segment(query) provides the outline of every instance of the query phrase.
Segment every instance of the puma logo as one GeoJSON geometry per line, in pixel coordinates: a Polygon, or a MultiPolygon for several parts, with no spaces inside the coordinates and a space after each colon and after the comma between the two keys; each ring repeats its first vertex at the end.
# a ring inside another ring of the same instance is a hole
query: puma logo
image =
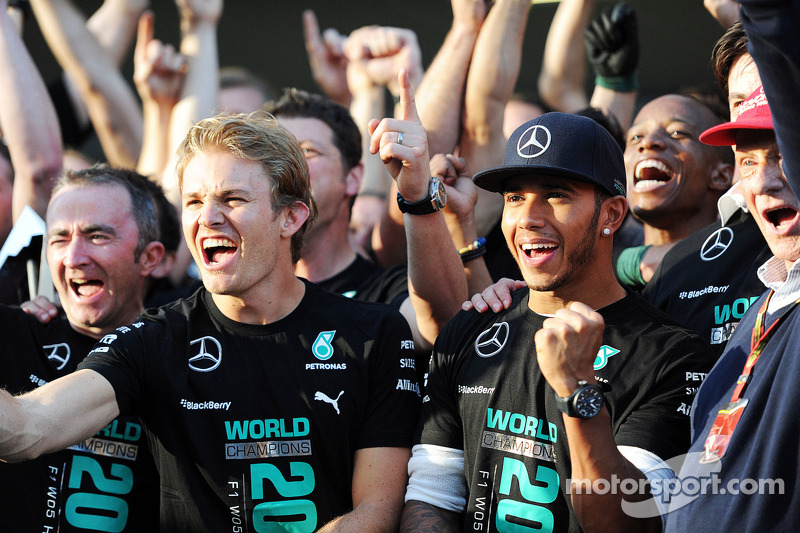
{"type": "Polygon", "coordinates": [[[336,399],[334,400],[327,396],[325,393],[318,391],[315,394],[314,399],[319,401],[323,401],[332,405],[338,414],[340,414],[340,410],[338,406],[338,402],[339,398],[343,395],[344,391],[342,390],[338,395],[336,399]]]}

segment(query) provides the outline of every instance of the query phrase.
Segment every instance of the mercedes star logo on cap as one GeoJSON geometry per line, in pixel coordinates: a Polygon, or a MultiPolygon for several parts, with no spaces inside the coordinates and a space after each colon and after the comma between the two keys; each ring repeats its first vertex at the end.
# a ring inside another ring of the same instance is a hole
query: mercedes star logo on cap
{"type": "Polygon", "coordinates": [[[544,126],[540,125],[534,125],[523,132],[518,141],[517,146],[517,152],[520,157],[527,158],[534,158],[544,153],[550,145],[551,139],[550,131],[544,126]],[[533,150],[530,154],[522,152],[530,147],[531,145],[539,150],[533,150]]]}

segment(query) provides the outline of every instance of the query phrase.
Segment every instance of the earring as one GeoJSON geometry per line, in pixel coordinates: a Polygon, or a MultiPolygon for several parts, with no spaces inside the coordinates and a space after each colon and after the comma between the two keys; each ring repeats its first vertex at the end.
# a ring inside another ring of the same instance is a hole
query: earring
{"type": "Polygon", "coordinates": [[[611,232],[609,228],[603,228],[603,230],[602,232],[604,236],[606,236],[610,235],[611,232]]]}

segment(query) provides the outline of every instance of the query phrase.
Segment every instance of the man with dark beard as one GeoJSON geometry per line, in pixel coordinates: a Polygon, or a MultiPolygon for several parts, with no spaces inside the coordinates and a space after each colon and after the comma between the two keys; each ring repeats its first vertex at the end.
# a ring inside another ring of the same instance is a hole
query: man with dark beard
{"type": "Polygon", "coordinates": [[[434,346],[421,419],[409,465],[410,479],[401,531],[461,530],[504,531],[523,526],[552,531],[626,531],[649,526],[660,528],[659,519],[642,520],[625,515],[621,502],[649,498],[648,483],[674,474],[660,462],[685,452],[689,443],[689,407],[699,381],[713,362],[706,344],[634,294],[628,293],[616,281],[612,266],[612,235],[618,230],[627,211],[623,154],[610,135],[589,118],[550,112],[519,127],[508,141],[504,165],[478,173],[473,179],[478,186],[504,195],[503,234],[529,289],[516,291],[508,309],[495,313],[461,312],[443,329],[434,346]],[[641,488],[628,496],[601,483],[616,480],[641,488]]]}

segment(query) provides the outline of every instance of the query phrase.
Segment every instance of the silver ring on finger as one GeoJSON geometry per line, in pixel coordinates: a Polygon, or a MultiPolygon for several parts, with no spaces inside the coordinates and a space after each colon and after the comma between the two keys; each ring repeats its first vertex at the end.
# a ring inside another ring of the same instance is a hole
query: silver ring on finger
{"type": "Polygon", "coordinates": [[[398,135],[397,143],[401,145],[403,145],[403,133],[401,132],[399,132],[398,135]]]}

